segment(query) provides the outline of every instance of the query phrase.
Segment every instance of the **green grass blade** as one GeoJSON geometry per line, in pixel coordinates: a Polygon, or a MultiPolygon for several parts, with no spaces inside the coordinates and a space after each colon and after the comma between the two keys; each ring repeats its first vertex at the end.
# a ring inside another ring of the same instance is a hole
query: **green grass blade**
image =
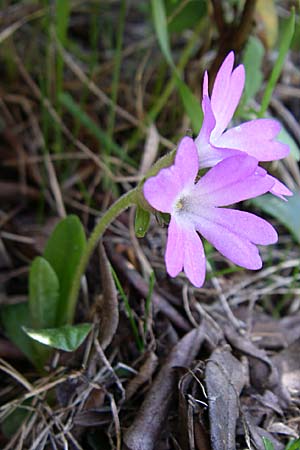
{"type": "Polygon", "coordinates": [[[71,95],[66,92],[62,92],[59,98],[60,101],[64,106],[74,117],[78,119],[83,126],[90,131],[90,132],[100,143],[105,148],[110,147],[117,156],[122,160],[127,162],[135,167],[137,166],[136,162],[131,158],[127,156],[122,148],[114,141],[110,138],[108,134],[103,131],[81,108],[79,104],[75,102],[71,95]]]}
{"type": "Polygon", "coordinates": [[[261,108],[259,112],[258,117],[263,117],[267,109],[271,99],[273,91],[280,75],[285,59],[286,55],[288,51],[294,34],[295,26],[295,11],[296,10],[292,9],[290,17],[285,26],[279,49],[279,54],[266,87],[261,104],[261,108]]]}
{"type": "Polygon", "coordinates": [[[162,52],[170,66],[175,69],[170,47],[169,40],[167,22],[165,9],[164,4],[162,0],[151,0],[154,24],[156,33],[162,52]]]}
{"type": "Polygon", "coordinates": [[[150,274],[149,279],[149,284],[148,293],[146,298],[145,307],[145,318],[144,329],[144,333],[146,333],[147,329],[148,318],[150,314],[151,303],[152,297],[153,292],[155,283],[155,275],[153,270],[150,274]]]}
{"type": "MultiPolygon", "coordinates": [[[[119,22],[116,39],[116,47],[114,57],[114,67],[112,79],[112,96],[111,94],[112,104],[108,119],[108,134],[111,138],[113,135],[114,126],[115,120],[115,106],[117,102],[118,90],[119,84],[120,70],[122,58],[122,53],[123,37],[125,21],[126,11],[126,0],[122,0],[121,3],[119,22]]],[[[108,154],[110,154],[110,148],[108,148],[108,154]]]]}
{"type": "Polygon", "coordinates": [[[203,115],[200,103],[183,80],[182,80],[178,71],[173,61],[169,40],[167,22],[165,9],[163,0],[152,0],[151,2],[152,6],[153,18],[155,29],[160,47],[163,54],[174,73],[176,85],[181,97],[185,110],[191,121],[194,132],[197,134],[201,126],[203,115]]]}
{"type": "Polygon", "coordinates": [[[116,273],[113,268],[112,266],[111,268],[113,277],[117,288],[119,292],[124,303],[125,309],[129,319],[134,336],[139,351],[143,351],[144,347],[144,345],[141,339],[139,332],[138,327],[128,300],[126,293],[125,293],[116,273]]]}
{"type": "MultiPolygon", "coordinates": [[[[66,48],[68,39],[67,38],[67,33],[69,21],[71,10],[71,5],[70,0],[57,0],[55,3],[56,8],[55,21],[55,30],[57,38],[62,46],[66,48]]],[[[58,52],[56,55],[56,97],[57,111],[60,117],[62,114],[62,110],[58,100],[60,94],[63,90],[64,74],[64,61],[62,55],[58,52]]],[[[56,123],[55,128],[56,141],[54,147],[56,151],[60,153],[62,150],[62,135],[60,127],[56,123]]],[[[52,38],[51,34],[50,36],[51,40],[52,38]]]]}
{"type": "Polygon", "coordinates": [[[285,450],[300,450],[300,439],[296,439],[298,440],[294,440],[290,442],[289,443],[288,445],[287,445],[285,450]]]}

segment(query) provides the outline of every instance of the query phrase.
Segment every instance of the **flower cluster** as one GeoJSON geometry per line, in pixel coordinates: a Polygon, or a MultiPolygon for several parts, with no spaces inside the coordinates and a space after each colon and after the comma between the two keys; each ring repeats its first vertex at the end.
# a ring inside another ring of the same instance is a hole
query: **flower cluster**
{"type": "Polygon", "coordinates": [[[147,180],[144,185],[144,195],[149,204],[158,211],[171,214],[165,258],[167,271],[173,277],[183,270],[191,282],[197,287],[201,287],[205,279],[206,264],[204,250],[199,233],[206,239],[223,255],[240,266],[254,270],[261,268],[262,262],[256,245],[267,245],[277,242],[277,233],[269,223],[254,214],[224,207],[269,192],[281,198],[292,195],[288,188],[257,164],[261,161],[270,161],[284,158],[289,152],[289,147],[275,139],[281,129],[277,121],[270,119],[257,119],[246,122],[236,127],[227,129],[238,104],[244,87],[245,77],[244,68],[242,64],[233,70],[234,56],[232,51],[224,61],[216,77],[211,96],[208,95],[208,74],[204,75],[202,108],[204,115],[203,125],[195,141],[188,137],[184,137],[179,144],[173,165],[160,171],[157,175],[147,180]],[[212,168],[196,182],[199,170],[205,168],[212,168]]]}

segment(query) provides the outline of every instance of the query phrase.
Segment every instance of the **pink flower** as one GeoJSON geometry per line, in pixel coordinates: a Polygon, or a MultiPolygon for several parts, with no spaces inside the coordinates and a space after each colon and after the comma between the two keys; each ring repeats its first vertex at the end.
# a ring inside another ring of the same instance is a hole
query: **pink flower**
{"type": "Polygon", "coordinates": [[[144,195],[149,204],[157,210],[171,215],[168,231],[167,245],[165,257],[167,271],[170,276],[174,277],[184,270],[191,283],[200,288],[204,284],[206,265],[202,242],[197,232],[201,233],[218,251],[236,264],[254,270],[261,268],[262,262],[256,244],[267,245],[277,242],[277,233],[269,223],[253,214],[229,208],[220,208],[240,201],[258,196],[268,191],[274,182],[269,177],[257,173],[257,160],[244,154],[229,157],[217,164],[195,183],[198,172],[199,164],[197,148],[193,140],[186,136],[180,142],[173,165],[160,171],[157,175],[147,180],[144,185],[144,195]]]}
{"type": "MultiPolygon", "coordinates": [[[[283,158],[289,153],[289,147],[275,139],[281,128],[279,123],[273,119],[257,119],[246,122],[225,131],[229,124],[240,100],[245,82],[245,73],[243,65],[240,65],[233,70],[234,58],[234,53],[230,52],[222,64],[217,74],[210,99],[208,92],[208,75],[205,71],[203,86],[203,96],[202,107],[204,114],[204,120],[200,132],[195,141],[198,149],[200,168],[211,167],[225,158],[235,155],[246,153],[260,161],[271,161],[283,158]]],[[[292,193],[285,185],[275,178],[267,175],[274,181],[270,192],[279,197],[292,195],[292,193]]]]}

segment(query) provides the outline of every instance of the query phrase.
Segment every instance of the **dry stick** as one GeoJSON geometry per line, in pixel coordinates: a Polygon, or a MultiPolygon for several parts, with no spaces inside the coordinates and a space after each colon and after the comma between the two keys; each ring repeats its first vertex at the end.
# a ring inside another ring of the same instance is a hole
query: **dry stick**
{"type": "Polygon", "coordinates": [[[57,178],[55,170],[52,162],[48,154],[46,154],[45,157],[45,161],[49,177],[50,184],[56,203],[57,208],[57,212],[60,218],[65,218],[66,216],[66,210],[64,204],[63,199],[60,188],[57,178]]]}
{"type": "MultiPolygon", "coordinates": [[[[223,291],[219,282],[218,278],[214,276],[212,276],[211,281],[218,294],[219,299],[223,309],[228,319],[231,323],[234,328],[238,330],[239,330],[244,327],[244,323],[239,320],[235,317],[227,301],[227,299],[223,292],[223,291]]],[[[211,274],[213,275],[212,267],[211,266],[209,262],[207,260],[207,267],[211,274]]]]}
{"type": "Polygon", "coordinates": [[[156,446],[160,431],[166,421],[166,417],[171,404],[176,386],[176,374],[174,368],[180,366],[190,366],[199,351],[205,336],[204,327],[200,327],[191,331],[183,337],[173,349],[170,354],[168,359],[160,371],[146,397],[133,423],[127,431],[124,437],[124,442],[130,450],[152,450],[156,446]]]}
{"type": "Polygon", "coordinates": [[[222,8],[220,4],[222,0],[216,0],[212,2],[214,7],[214,16],[220,32],[219,39],[219,49],[214,61],[210,69],[210,86],[212,86],[217,71],[225,57],[230,50],[240,51],[247,39],[251,31],[253,23],[253,19],[256,5],[256,0],[246,0],[240,22],[237,26],[231,25],[226,25],[222,8]]]}

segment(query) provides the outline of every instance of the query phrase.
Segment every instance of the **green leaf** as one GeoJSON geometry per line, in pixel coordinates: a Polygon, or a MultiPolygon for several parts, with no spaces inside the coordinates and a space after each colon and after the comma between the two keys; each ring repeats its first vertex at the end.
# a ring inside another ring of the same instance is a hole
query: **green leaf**
{"type": "Polygon", "coordinates": [[[300,243],[300,213],[299,215],[300,207],[300,191],[296,191],[292,197],[289,197],[287,202],[284,201],[272,195],[268,194],[258,198],[251,200],[251,203],[258,207],[263,211],[269,214],[274,217],[289,230],[294,237],[297,242],[300,243]]]}
{"type": "Polygon", "coordinates": [[[179,33],[189,28],[190,29],[196,26],[196,25],[207,13],[207,2],[204,0],[190,0],[182,6],[182,0],[166,0],[165,3],[166,9],[166,13],[168,17],[172,17],[168,24],[168,28],[169,32],[175,32],[179,33]]]}
{"type": "Polygon", "coordinates": [[[163,0],[152,0],[151,2],[152,6],[153,18],[155,29],[160,47],[163,54],[174,73],[176,85],[181,97],[185,110],[191,121],[194,133],[198,133],[200,129],[203,117],[203,115],[200,103],[183,80],[182,80],[173,60],[170,47],[167,24],[165,8],[163,0]]]}
{"type": "Polygon", "coordinates": [[[300,439],[296,439],[298,440],[294,440],[290,442],[289,443],[288,445],[287,445],[285,450],[300,450],[300,439]]]}
{"type": "Polygon", "coordinates": [[[264,437],[262,437],[263,442],[264,444],[265,450],[274,450],[274,447],[271,441],[268,439],[264,437]]]}
{"type": "Polygon", "coordinates": [[[134,223],[135,229],[135,233],[138,238],[143,238],[145,235],[149,227],[150,221],[150,217],[151,217],[150,213],[139,206],[137,206],[135,216],[135,225],[134,223]]]}
{"type": "Polygon", "coordinates": [[[254,98],[256,94],[260,88],[263,79],[263,75],[261,69],[263,59],[264,55],[264,48],[261,42],[258,38],[254,36],[250,36],[244,53],[243,62],[245,69],[246,74],[245,87],[243,96],[242,100],[243,104],[247,104],[250,99],[254,98]]]}
{"type": "Polygon", "coordinates": [[[44,253],[44,258],[48,261],[58,277],[60,289],[59,302],[56,320],[56,325],[61,325],[65,324],[67,320],[68,300],[75,273],[86,246],[86,240],[83,227],[77,216],[71,215],[59,222],[59,223],[54,230],[47,243],[44,253]]]}
{"type": "Polygon", "coordinates": [[[175,68],[171,52],[169,41],[167,23],[166,14],[163,0],[151,0],[153,18],[156,34],[162,51],[168,63],[171,67],[175,68]]]}
{"type": "Polygon", "coordinates": [[[6,438],[11,438],[16,432],[20,427],[25,420],[29,418],[29,415],[34,412],[30,411],[31,407],[32,399],[27,399],[29,400],[24,401],[20,406],[15,409],[6,417],[2,420],[1,429],[6,438]]]}
{"type": "Polygon", "coordinates": [[[267,109],[272,96],[273,91],[280,75],[285,59],[287,53],[289,49],[293,36],[295,28],[295,11],[296,10],[292,9],[289,20],[286,23],[280,43],[279,52],[278,56],[265,90],[263,97],[259,114],[259,117],[263,117],[267,109]]]}
{"type": "Polygon", "coordinates": [[[57,36],[63,46],[66,46],[67,42],[67,33],[69,20],[71,11],[71,7],[70,0],[63,0],[65,1],[60,1],[56,2],[55,7],[56,5],[56,30],[57,36]]]}
{"type": "Polygon", "coordinates": [[[201,108],[200,103],[185,83],[179,77],[176,77],[176,82],[185,110],[191,121],[193,130],[197,135],[200,130],[203,119],[203,113],[201,108]]]}
{"type": "Polygon", "coordinates": [[[300,152],[299,148],[297,144],[293,138],[286,129],[282,126],[280,132],[277,137],[277,140],[288,145],[290,148],[290,152],[293,157],[298,161],[300,160],[300,152]]]}
{"type": "Polygon", "coordinates": [[[24,326],[30,327],[31,325],[30,315],[28,303],[17,303],[19,304],[6,305],[1,308],[0,315],[4,330],[6,335],[26,356],[36,367],[41,368],[42,364],[38,351],[31,339],[25,334],[22,328],[24,326]]]}
{"type": "Polygon", "coordinates": [[[59,282],[55,272],[47,260],[41,257],[36,257],[31,266],[29,276],[29,307],[31,319],[31,325],[36,328],[44,328],[57,326],[56,325],[59,295],[59,282]]]}
{"type": "Polygon", "coordinates": [[[92,328],[92,324],[84,323],[85,324],[73,325],[66,325],[58,328],[40,329],[38,330],[26,327],[23,327],[25,333],[33,339],[45,345],[53,348],[70,352],[76,350],[82,343],[92,328]]]}

